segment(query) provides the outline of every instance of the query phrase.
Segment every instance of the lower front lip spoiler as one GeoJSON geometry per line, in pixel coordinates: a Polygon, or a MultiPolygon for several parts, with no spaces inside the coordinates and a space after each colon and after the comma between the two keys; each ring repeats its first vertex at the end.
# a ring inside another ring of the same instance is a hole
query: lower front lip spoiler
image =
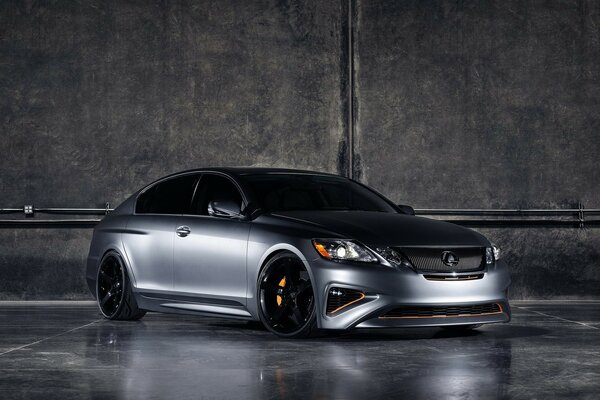
{"type": "Polygon", "coordinates": [[[500,323],[509,322],[510,318],[508,314],[503,311],[498,313],[477,315],[457,316],[435,317],[401,318],[381,318],[377,317],[363,321],[354,327],[356,328],[388,328],[411,327],[433,327],[438,326],[461,325],[500,323]]]}

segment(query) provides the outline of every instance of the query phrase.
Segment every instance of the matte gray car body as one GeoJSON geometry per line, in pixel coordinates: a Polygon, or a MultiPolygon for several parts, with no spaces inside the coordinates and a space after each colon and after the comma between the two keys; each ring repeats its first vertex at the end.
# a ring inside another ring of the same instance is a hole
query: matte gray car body
{"type": "MultiPolygon", "coordinates": [[[[486,264],[485,255],[478,271],[430,273],[407,267],[393,267],[375,249],[382,247],[428,249],[440,255],[448,249],[475,248],[485,249],[491,246],[489,241],[477,232],[453,224],[396,212],[389,213],[365,211],[294,211],[261,213],[243,218],[222,218],[217,216],[136,214],[136,202],[140,194],[156,182],[134,194],[100,222],[95,229],[87,263],[87,281],[91,292],[96,296],[97,277],[100,261],[107,252],[115,252],[120,255],[130,278],[133,292],[140,309],[149,311],[170,312],[253,320],[260,320],[257,284],[260,271],[273,255],[285,250],[294,253],[303,263],[310,276],[315,299],[317,327],[322,329],[341,330],[368,328],[465,325],[507,322],[511,319],[507,291],[510,281],[507,265],[501,259],[486,264]],[[348,239],[361,243],[377,255],[378,262],[372,263],[334,261],[321,257],[311,241],[316,238],[348,239]],[[327,304],[332,288],[347,289],[363,294],[363,298],[335,313],[327,312],[327,304]],[[487,304],[498,306],[493,311],[468,307],[487,304]],[[189,233],[181,236],[175,231],[182,226],[189,228],[189,233]],[[399,308],[409,308],[399,313],[388,313],[399,308]]],[[[236,184],[242,194],[245,208],[253,201],[241,177],[248,174],[273,174],[277,173],[327,175],[314,172],[287,170],[239,168],[215,168],[182,172],[158,181],[188,174],[214,174],[226,177],[236,184]]]]}

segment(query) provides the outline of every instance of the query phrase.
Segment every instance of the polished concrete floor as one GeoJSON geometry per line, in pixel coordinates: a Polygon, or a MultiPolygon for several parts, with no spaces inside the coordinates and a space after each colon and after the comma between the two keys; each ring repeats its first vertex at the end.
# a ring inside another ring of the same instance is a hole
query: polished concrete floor
{"type": "Polygon", "coordinates": [[[583,399],[600,399],[600,302],[582,302],[514,302],[512,323],[484,327],[467,336],[453,336],[439,329],[410,329],[362,332],[300,341],[278,339],[255,324],[206,318],[155,314],[149,314],[140,322],[111,322],[100,318],[93,302],[56,303],[0,302],[0,399],[78,399],[83,398],[164,399],[377,399],[476,399],[499,398],[542,399],[556,398],[583,399]]]}

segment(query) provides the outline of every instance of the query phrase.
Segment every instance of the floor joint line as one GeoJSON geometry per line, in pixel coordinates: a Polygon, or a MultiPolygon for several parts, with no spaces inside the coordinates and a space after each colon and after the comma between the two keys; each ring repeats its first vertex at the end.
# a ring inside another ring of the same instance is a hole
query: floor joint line
{"type": "Polygon", "coordinates": [[[544,316],[553,318],[564,321],[581,325],[590,328],[597,330],[600,330],[600,328],[582,322],[571,320],[564,318],[541,312],[529,309],[528,307],[524,307],[513,305],[514,308],[518,308],[526,311],[538,314],[544,316]]]}
{"type": "Polygon", "coordinates": [[[101,321],[101,319],[98,319],[87,324],[56,334],[24,345],[16,347],[0,353],[0,356],[29,347],[54,338],[67,334],[86,327],[101,321]]]}

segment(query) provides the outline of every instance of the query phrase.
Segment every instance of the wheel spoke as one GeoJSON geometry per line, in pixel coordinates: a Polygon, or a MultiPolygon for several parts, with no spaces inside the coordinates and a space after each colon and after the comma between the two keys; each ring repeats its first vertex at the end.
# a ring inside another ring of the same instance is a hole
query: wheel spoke
{"type": "Polygon", "coordinates": [[[111,298],[112,298],[114,294],[113,293],[109,291],[102,299],[101,301],[101,305],[104,306],[107,301],[111,298]]]}
{"type": "Polygon", "coordinates": [[[312,288],[311,282],[307,280],[303,280],[298,286],[297,292],[299,296],[300,295],[305,291],[308,289],[312,288]]]}
{"type": "Polygon", "coordinates": [[[296,325],[300,325],[304,320],[304,318],[300,310],[296,305],[293,309],[292,318],[296,325]]]}
{"type": "Polygon", "coordinates": [[[100,270],[99,276],[103,282],[108,283],[112,285],[114,282],[114,278],[109,276],[104,270],[100,270]]]}
{"type": "Polygon", "coordinates": [[[271,320],[275,322],[277,322],[281,319],[284,314],[284,313],[288,307],[286,303],[284,303],[279,307],[278,307],[271,317],[271,320]]]}

